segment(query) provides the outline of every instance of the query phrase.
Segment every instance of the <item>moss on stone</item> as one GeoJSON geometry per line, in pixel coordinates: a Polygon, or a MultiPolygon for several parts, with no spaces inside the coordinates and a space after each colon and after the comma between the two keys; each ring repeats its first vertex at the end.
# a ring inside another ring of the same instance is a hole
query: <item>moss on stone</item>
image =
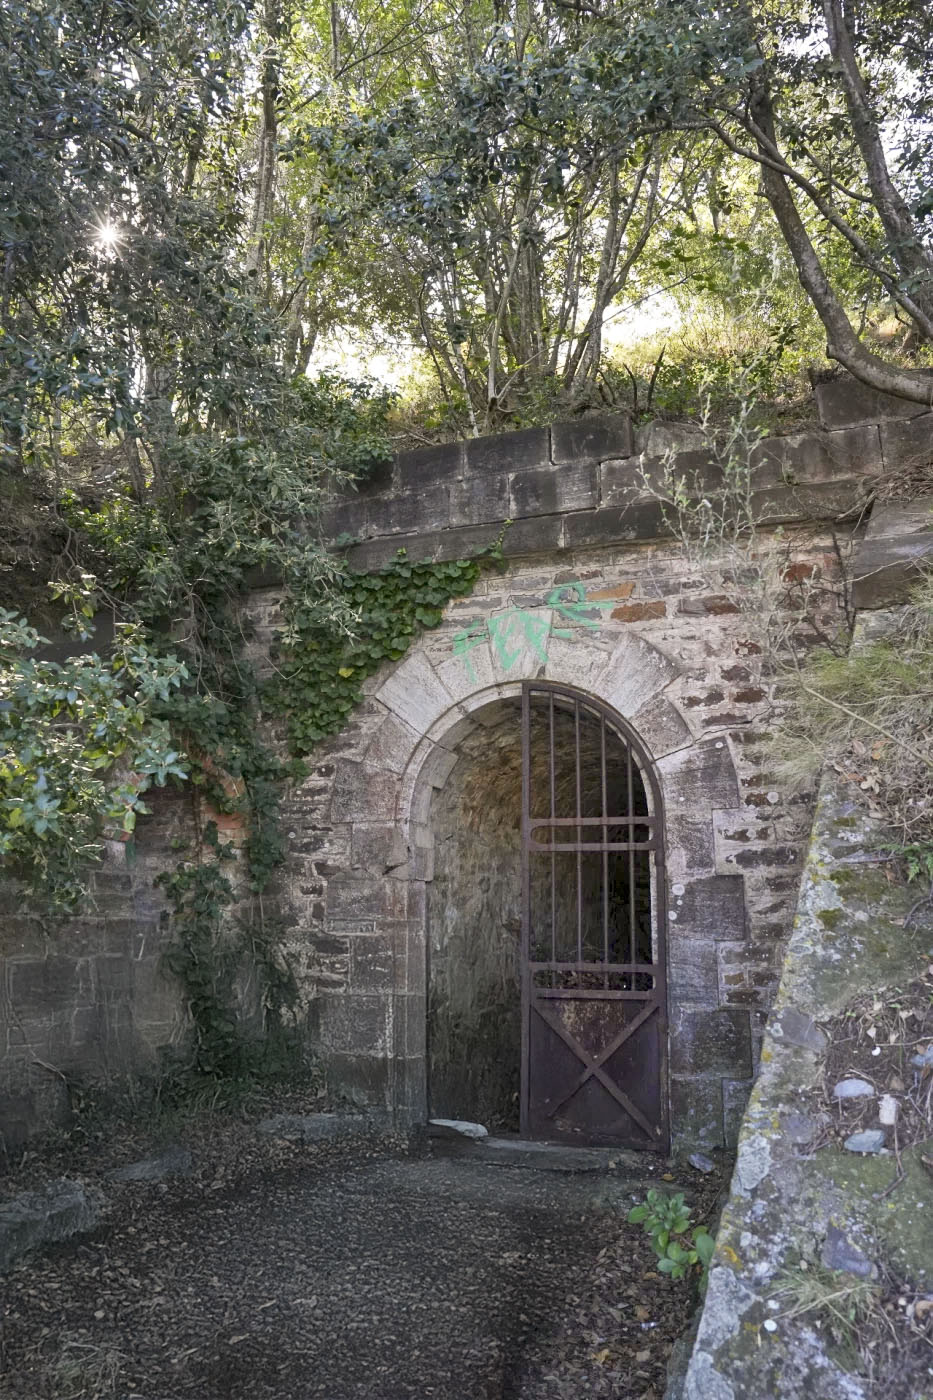
{"type": "Polygon", "coordinates": [[[836,928],[845,916],[845,910],[839,907],[835,908],[825,909],[817,911],[817,917],[826,929],[832,930],[836,928]]]}
{"type": "Polygon", "coordinates": [[[912,1146],[900,1155],[905,1178],[886,1196],[882,1195],[898,1178],[897,1160],[892,1156],[867,1156],[834,1149],[820,1153],[817,1162],[825,1177],[843,1192],[863,1225],[878,1242],[879,1248],[898,1276],[919,1289],[927,1289],[933,1279],[933,1183],[920,1158],[933,1152],[933,1140],[912,1146]]]}

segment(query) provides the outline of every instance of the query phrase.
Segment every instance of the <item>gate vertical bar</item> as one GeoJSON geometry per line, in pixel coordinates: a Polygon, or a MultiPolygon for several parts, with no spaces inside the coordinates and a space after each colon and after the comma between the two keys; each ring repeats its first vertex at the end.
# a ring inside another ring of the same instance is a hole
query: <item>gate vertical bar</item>
{"type": "Polygon", "coordinates": [[[628,859],[628,898],[629,912],[630,962],[634,965],[637,960],[635,912],[635,862],[633,846],[635,829],[632,823],[634,815],[633,808],[633,789],[632,752],[630,744],[626,744],[627,775],[627,814],[629,818],[628,837],[629,844],[628,859]]]}
{"type": "Polygon", "coordinates": [[[529,1135],[530,1012],[531,994],[531,908],[529,839],[531,787],[530,758],[530,686],[523,682],[521,696],[521,785],[521,886],[521,1036],[520,1131],[523,1136],[529,1135]]]}
{"type": "MultiPolygon", "coordinates": [[[[553,819],[556,815],[556,789],[554,731],[554,697],[552,692],[549,697],[549,780],[550,814],[553,819]]],[[[552,961],[557,962],[556,937],[557,914],[556,909],[556,854],[552,847],[555,843],[553,826],[550,837],[552,848],[550,858],[551,884],[551,925],[550,936],[552,961]]],[[[549,980],[553,983],[553,972],[549,980]]]]}
{"type": "MultiPolygon", "coordinates": [[[[604,960],[603,979],[604,987],[608,989],[609,983],[608,965],[610,961],[609,952],[609,886],[608,871],[609,853],[605,848],[602,853],[603,917],[603,956],[604,960]]],[[[601,807],[601,814],[604,819],[608,816],[606,752],[606,729],[605,716],[600,714],[601,807]]],[[[608,828],[605,824],[601,828],[604,849],[608,842],[608,828]]]]}
{"type": "MultiPolygon", "coordinates": [[[[583,882],[582,851],[578,849],[576,864],[577,914],[577,962],[583,964],[583,882]]],[[[582,815],[581,804],[580,722],[580,711],[579,700],[574,699],[575,751],[575,783],[576,815],[578,823],[582,815]]],[[[579,844],[581,827],[577,827],[577,840],[579,844]]]]}

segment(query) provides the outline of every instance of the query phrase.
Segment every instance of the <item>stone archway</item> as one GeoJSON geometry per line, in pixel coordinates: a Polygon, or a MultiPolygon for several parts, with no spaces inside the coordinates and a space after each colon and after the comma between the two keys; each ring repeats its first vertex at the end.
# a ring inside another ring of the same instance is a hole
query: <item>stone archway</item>
{"type": "Polygon", "coordinates": [[[681,675],[678,664],[639,635],[616,634],[596,644],[550,635],[550,614],[541,617],[541,631],[529,653],[504,659],[488,643],[470,650],[469,665],[429,636],[391,672],[372,698],[380,717],[362,763],[353,763],[352,790],[342,794],[341,817],[383,820],[391,850],[384,869],[398,894],[385,897],[399,930],[386,1015],[386,1047],[391,1063],[387,1097],[399,1123],[423,1121],[428,1111],[426,1026],[429,994],[429,900],[438,860],[431,808],[461,757],[482,730],[482,711],[519,697],[522,679],[548,679],[592,696],[621,716],[643,740],[659,774],[667,817],[668,898],[672,922],[668,964],[671,1001],[671,1116],[674,1135],[711,1145],[722,1140],[725,1082],[739,1081],[750,1073],[748,1015],[718,1006],[717,942],[745,937],[741,876],[723,873],[717,863],[715,814],[738,807],[738,785],[727,741],[698,737],[665,693],[681,675]]]}

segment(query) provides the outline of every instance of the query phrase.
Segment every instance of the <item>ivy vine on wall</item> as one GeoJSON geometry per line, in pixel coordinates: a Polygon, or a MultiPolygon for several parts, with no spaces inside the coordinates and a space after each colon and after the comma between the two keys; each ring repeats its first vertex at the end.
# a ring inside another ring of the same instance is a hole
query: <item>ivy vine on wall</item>
{"type": "Polygon", "coordinates": [[[246,829],[245,864],[252,916],[236,921],[237,888],[221,866],[233,854],[208,823],[208,859],[182,863],[159,878],[172,906],[175,937],[166,954],[166,964],[184,987],[194,1032],[187,1069],[199,1076],[231,1082],[294,1069],[302,1052],[301,1039],[290,1030],[289,1014],[297,1007],[297,986],[279,946],[279,929],[263,917],[261,896],[284,856],[279,827],[279,806],[285,782],[305,772],[302,760],[321,741],[341,731],[363,696],[362,683],[386,661],[400,661],[420,632],[439,626],[450,600],[470,593],[484,569],[502,565],[502,537],[468,560],[413,563],[404,552],[382,570],[361,573],[345,566],[336,580],[341,606],[323,613],[302,590],[288,589],[284,602],[286,625],[280,636],[275,677],[259,689],[251,668],[240,663],[216,687],[227,699],[194,697],[175,715],[186,727],[189,753],[201,754],[192,775],[217,813],[242,813],[246,829]],[[244,1035],[237,1003],[237,977],[246,964],[259,981],[262,1003],[262,1040],[244,1035]],[[262,738],[261,716],[285,718],[291,759],[279,758],[262,738]]]}
{"type": "Polygon", "coordinates": [[[340,731],[363,696],[362,683],[386,661],[400,661],[419,632],[439,626],[448,602],[471,592],[484,568],[500,566],[502,538],[469,559],[440,562],[412,562],[403,549],[392,563],[375,572],[357,572],[347,567],[340,584],[340,593],[354,621],[350,630],[331,623],[322,625],[316,612],[298,599],[286,599],[286,625],[281,638],[283,653],[277,663],[278,673],[263,699],[267,711],[286,717],[292,753],[306,756],[319,741],[340,731]]]}
{"type": "Polygon", "coordinates": [[[263,894],[284,856],[278,813],[285,784],[307,770],[303,760],[321,740],[342,730],[362,695],[362,684],[383,662],[401,660],[420,631],[440,625],[449,600],[470,593],[482,571],[501,562],[501,538],[469,560],[414,563],[401,550],[394,562],[373,573],[356,572],[337,556],[323,556],[295,538],[292,523],[304,500],[296,486],[264,533],[257,534],[251,512],[270,484],[238,473],[237,482],[251,482],[245,503],[236,503],[227,472],[212,472],[209,491],[200,477],[197,510],[224,522],[206,550],[188,514],[171,515],[176,528],[154,549],[152,532],[118,500],[94,513],[72,509],[72,524],[99,573],[83,573],[67,598],[87,637],[95,608],[106,606],[134,621],[111,660],[92,657],[67,667],[28,661],[35,634],[7,613],[0,710],[8,763],[0,768],[0,821],[11,871],[30,878],[32,891],[65,913],[85,895],[87,863],[100,853],[117,805],[125,838],[134,824],[124,811],[126,780],[83,789],[86,750],[103,770],[127,748],[122,736],[107,729],[104,753],[98,696],[109,684],[121,719],[132,713],[141,737],[131,751],[134,809],[145,810],[137,791],[170,775],[193,786],[207,822],[200,821],[197,849],[180,849],[177,866],[160,877],[172,930],[164,965],[182,988],[193,1032],[168,1069],[176,1089],[207,1080],[234,1085],[271,1072],[298,1071],[308,1058],[296,1025],[297,988],[281,948],[281,930],[263,907],[263,894]],[[275,568],[287,580],[274,681],[261,683],[248,659],[242,607],[251,568],[275,568]],[[148,657],[164,649],[166,616],[186,621],[173,629],[170,681],[149,682],[148,657]],[[58,849],[77,826],[57,822],[58,812],[74,812],[79,798],[87,809],[79,843],[58,849]],[[212,818],[235,817],[242,835],[239,853],[220,838],[212,818]],[[275,751],[262,720],[285,717],[289,753],[275,751]],[[64,734],[71,746],[56,768],[50,739],[64,734]],[[135,639],[134,666],[127,663],[126,637],[135,639]],[[215,496],[236,507],[218,516],[215,496]],[[29,783],[40,792],[33,821],[29,783]],[[221,551],[225,562],[220,572],[212,566],[221,551]],[[223,543],[232,531],[239,548],[223,543]]]}

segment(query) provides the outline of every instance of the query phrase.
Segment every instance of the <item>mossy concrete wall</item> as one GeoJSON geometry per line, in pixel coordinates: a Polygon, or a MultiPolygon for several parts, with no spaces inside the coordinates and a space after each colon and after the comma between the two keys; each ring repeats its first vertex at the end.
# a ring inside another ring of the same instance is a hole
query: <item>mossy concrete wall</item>
{"type": "MultiPolygon", "coordinates": [[[[919,1157],[933,1148],[915,1145],[900,1155],[905,1177],[899,1183],[896,1153],[866,1156],[826,1144],[819,1109],[830,1039],[823,1027],[859,997],[909,982],[933,942],[930,915],[904,923],[918,892],[892,877],[890,856],[878,851],[883,835],[852,796],[851,780],[831,769],[823,778],[792,931],[780,985],[763,1042],[760,1069],[741,1129],[736,1166],[717,1240],[702,1317],[683,1392],[685,1400],[858,1400],[879,1394],[850,1362],[847,1370],[813,1313],[792,1318],[777,1293],[788,1279],[840,1260],[840,1247],[911,1288],[933,1294],[933,1189],[919,1157]]],[[[886,634],[896,614],[875,612],[858,620],[853,646],[886,634]]]]}

